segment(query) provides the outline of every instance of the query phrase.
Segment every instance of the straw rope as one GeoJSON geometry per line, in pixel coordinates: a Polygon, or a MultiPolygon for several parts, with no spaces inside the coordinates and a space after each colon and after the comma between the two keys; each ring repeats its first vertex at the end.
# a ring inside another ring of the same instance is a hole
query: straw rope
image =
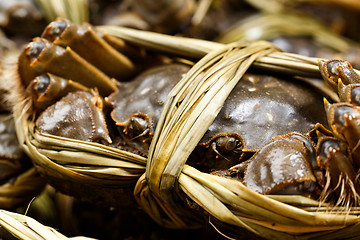
{"type": "Polygon", "coordinates": [[[35,0],[41,9],[44,14],[47,21],[50,22],[54,20],[58,17],[63,17],[68,19],[77,24],[81,24],[89,21],[89,4],[88,0],[35,0]]]}
{"type": "Polygon", "coordinates": [[[19,239],[28,240],[42,240],[46,239],[57,240],[61,240],[74,239],[81,240],[92,239],[85,237],[78,237],[68,238],[63,235],[54,229],[53,228],[47,227],[33,219],[24,215],[11,212],[3,210],[0,210],[0,225],[10,232],[11,234],[19,239]]]}
{"type": "Polygon", "coordinates": [[[318,58],[311,58],[298,55],[280,52],[271,44],[265,41],[236,43],[227,45],[199,40],[175,37],[123,28],[107,27],[99,27],[109,34],[119,37],[132,44],[150,50],[199,60],[177,85],[173,89],[167,98],[151,144],[148,159],[123,151],[95,143],[91,143],[48,135],[37,132],[26,108],[26,102],[20,103],[15,109],[16,126],[19,140],[23,145],[24,150],[31,156],[38,170],[49,178],[51,183],[55,184],[61,180],[59,185],[64,185],[70,195],[80,189],[85,190],[77,194],[92,195],[96,191],[100,192],[103,198],[110,198],[110,204],[119,206],[132,200],[123,199],[124,189],[133,191],[137,201],[154,220],[167,227],[188,228],[199,226],[202,222],[201,216],[188,207],[185,202],[188,197],[211,216],[234,228],[243,227],[264,237],[282,239],[335,238],[343,236],[352,236],[359,228],[358,209],[351,210],[346,214],[339,214],[336,209],[330,209],[316,201],[296,196],[266,196],[255,193],[237,181],[203,173],[185,164],[188,157],[219,112],[229,93],[249,67],[253,66],[264,69],[302,76],[320,76],[317,64],[318,58]]]}

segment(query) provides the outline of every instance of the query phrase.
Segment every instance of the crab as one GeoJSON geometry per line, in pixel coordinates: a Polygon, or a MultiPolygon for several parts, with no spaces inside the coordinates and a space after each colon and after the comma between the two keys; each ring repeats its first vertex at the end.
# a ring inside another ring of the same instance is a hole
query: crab
{"type": "Polygon", "coordinates": [[[332,60],[330,61],[320,61],[319,66],[322,76],[338,93],[341,102],[331,104],[324,97],[324,106],[331,132],[318,123],[312,130],[304,134],[295,132],[280,136],[274,138],[245,162],[230,168],[225,174],[231,176],[243,174],[241,178],[247,187],[260,193],[267,194],[275,193],[280,194],[299,194],[319,198],[323,201],[327,200],[334,201],[336,205],[358,205],[360,189],[358,177],[359,165],[359,139],[358,135],[359,115],[358,99],[359,95],[359,76],[349,63],[343,60],[332,60]]]}
{"type": "MultiPolygon", "coordinates": [[[[358,204],[359,190],[357,172],[360,165],[358,123],[360,114],[358,105],[358,75],[346,61],[329,61],[318,64],[324,77],[334,86],[338,87],[340,99],[346,103],[330,103],[325,100],[325,111],[323,107],[323,94],[316,88],[298,80],[288,77],[255,72],[245,74],[228,98],[219,114],[188,159],[187,163],[203,171],[237,179],[244,182],[248,188],[261,193],[301,194],[317,198],[329,199],[334,196],[341,202],[358,204]],[[328,125],[332,131],[327,130],[328,125]]],[[[138,59],[142,50],[127,46],[121,40],[96,31],[88,24],[77,26],[64,19],[59,19],[48,25],[41,38],[36,38],[26,46],[19,58],[18,72],[28,98],[32,101],[36,127],[41,132],[88,141],[94,141],[121,148],[146,156],[166,97],[169,92],[191,68],[189,61],[178,61],[167,58],[148,64],[138,59]]]]}

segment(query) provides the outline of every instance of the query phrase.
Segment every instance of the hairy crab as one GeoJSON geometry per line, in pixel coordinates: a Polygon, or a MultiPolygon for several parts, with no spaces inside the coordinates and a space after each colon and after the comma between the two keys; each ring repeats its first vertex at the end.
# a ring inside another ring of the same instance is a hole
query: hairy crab
{"type": "MultiPolygon", "coordinates": [[[[272,76],[262,73],[247,73],[231,93],[219,114],[188,159],[189,164],[207,172],[241,180],[252,190],[264,193],[300,194],[319,198],[334,195],[342,201],[358,204],[357,156],[358,152],[357,121],[359,114],[358,106],[352,107],[358,97],[350,97],[348,89],[357,84],[358,76],[350,66],[338,60],[319,64],[324,76],[338,86],[341,99],[348,102],[340,106],[325,103],[326,115],[322,105],[322,95],[313,87],[292,78],[281,76],[272,76]],[[332,133],[322,126],[327,124],[327,118],[332,129],[332,133]]],[[[41,132],[88,141],[96,141],[104,144],[121,148],[146,156],[165,98],[169,92],[190,68],[187,64],[167,60],[162,63],[156,62],[141,68],[142,73],[133,79],[139,70],[134,64],[141,51],[137,49],[129,49],[119,40],[95,31],[89,25],[75,26],[62,18],[50,24],[41,37],[28,44],[20,56],[18,69],[21,82],[33,103],[34,117],[37,117],[36,128],[41,132]],[[105,57],[100,62],[87,49],[97,46],[95,55],[100,54],[105,57]],[[113,129],[114,124],[118,130],[113,129]]]]}
{"type": "Polygon", "coordinates": [[[275,137],[248,160],[220,174],[242,179],[248,188],[263,194],[301,194],[325,200],[333,200],[338,205],[359,204],[359,197],[360,189],[358,179],[359,161],[358,148],[359,144],[358,129],[358,99],[359,76],[348,62],[341,60],[334,60],[330,61],[320,61],[319,66],[323,76],[333,87],[337,88],[341,102],[331,104],[324,98],[325,109],[331,132],[318,123],[313,129],[305,134],[301,134],[297,132],[275,137]]]}

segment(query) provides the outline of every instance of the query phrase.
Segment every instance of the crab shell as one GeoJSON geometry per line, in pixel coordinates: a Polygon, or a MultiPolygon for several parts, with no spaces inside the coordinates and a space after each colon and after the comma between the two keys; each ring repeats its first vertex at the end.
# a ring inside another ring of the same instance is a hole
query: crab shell
{"type": "MultiPolygon", "coordinates": [[[[270,141],[273,137],[295,131],[305,133],[314,127],[317,122],[326,124],[326,117],[323,107],[321,96],[309,86],[303,83],[262,74],[248,73],[243,77],[227,99],[221,111],[204,136],[188,161],[189,165],[195,165],[206,171],[217,169],[225,169],[239,162],[244,152],[252,153],[259,149],[266,143],[270,141]],[[237,141],[234,151],[221,151],[218,147],[219,137],[227,137],[232,142],[237,141]],[[224,161],[219,163],[219,158],[224,161]]],[[[185,65],[175,64],[164,66],[156,67],[149,71],[142,74],[134,80],[120,85],[119,90],[107,99],[114,108],[111,116],[119,127],[126,133],[126,127],[133,116],[141,114],[148,121],[149,133],[150,138],[162,110],[162,104],[172,88],[186,71],[185,65]]],[[[128,137],[129,144],[133,144],[138,150],[147,153],[148,144],[133,137],[128,137]]]]}
{"type": "Polygon", "coordinates": [[[167,64],[150,69],[137,76],[135,79],[129,82],[118,83],[118,90],[105,99],[113,108],[111,113],[111,117],[119,128],[119,132],[125,139],[125,141],[143,154],[147,154],[156,123],[158,120],[164,103],[168,94],[174,86],[190,68],[187,64],[174,63],[172,64],[167,64]]]}

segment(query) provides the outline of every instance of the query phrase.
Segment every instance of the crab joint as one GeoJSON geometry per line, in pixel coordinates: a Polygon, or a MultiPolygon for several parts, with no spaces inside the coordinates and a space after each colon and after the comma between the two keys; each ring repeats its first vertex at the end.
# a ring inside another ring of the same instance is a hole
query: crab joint
{"type": "Polygon", "coordinates": [[[357,181],[356,172],[352,163],[351,158],[346,143],[342,142],[335,138],[326,137],[320,139],[318,145],[317,153],[317,157],[318,165],[326,171],[327,180],[328,182],[325,186],[322,195],[326,197],[330,193],[329,188],[331,185],[331,192],[335,191],[339,198],[338,203],[343,201],[348,202],[348,201],[355,202],[359,201],[358,195],[360,192],[360,188],[357,181]]]}
{"type": "Polygon", "coordinates": [[[356,83],[360,83],[360,78],[359,76],[354,70],[349,62],[341,60],[332,60],[328,61],[319,61],[319,66],[320,72],[325,80],[327,80],[335,89],[338,84],[340,79],[346,85],[356,83]]]}
{"type": "Polygon", "coordinates": [[[343,83],[340,78],[338,84],[338,92],[340,99],[340,101],[345,102],[358,106],[360,106],[360,83],[349,84],[347,85],[343,84],[343,83]]]}
{"type": "Polygon", "coordinates": [[[348,143],[351,150],[351,153],[353,160],[358,167],[360,167],[360,148],[359,144],[360,140],[360,108],[346,103],[337,103],[331,104],[325,101],[325,109],[328,117],[329,123],[335,135],[339,138],[348,143]]]}

